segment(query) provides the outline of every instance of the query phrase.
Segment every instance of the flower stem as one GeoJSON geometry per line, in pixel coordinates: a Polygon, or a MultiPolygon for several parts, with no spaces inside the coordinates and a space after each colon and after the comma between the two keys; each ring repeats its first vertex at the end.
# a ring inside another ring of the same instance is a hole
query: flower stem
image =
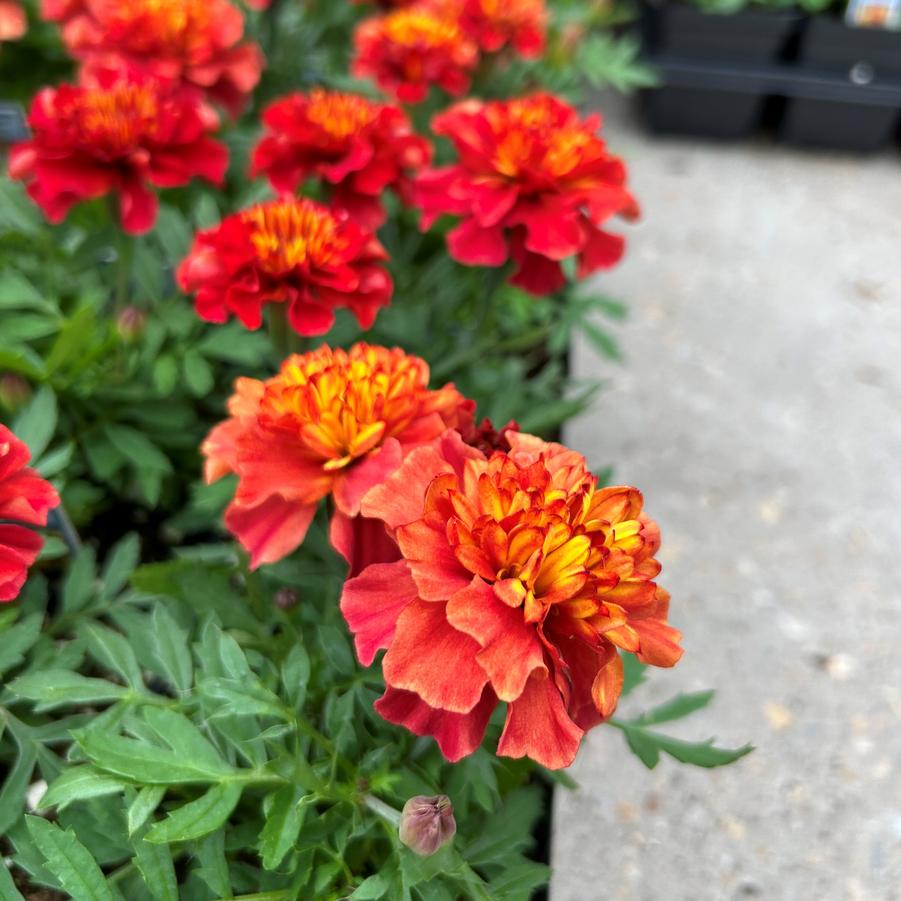
{"type": "Polygon", "coordinates": [[[82,543],[76,530],[62,504],[49,513],[48,520],[48,525],[60,532],[62,538],[66,545],[70,555],[75,556],[79,553],[82,547],[82,543]]]}
{"type": "Polygon", "coordinates": [[[283,303],[269,303],[268,308],[268,324],[270,337],[277,364],[290,354],[290,332],[287,317],[287,305],[283,303]]]}
{"type": "Polygon", "coordinates": [[[372,811],[388,821],[396,827],[400,825],[401,813],[393,807],[371,794],[366,793],[362,797],[363,803],[372,811]]]}

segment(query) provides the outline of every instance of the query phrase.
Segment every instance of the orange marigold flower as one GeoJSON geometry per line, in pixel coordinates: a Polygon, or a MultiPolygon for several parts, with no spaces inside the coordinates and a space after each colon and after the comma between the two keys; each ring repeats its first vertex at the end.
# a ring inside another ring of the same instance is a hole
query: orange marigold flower
{"type": "Polygon", "coordinates": [[[336,307],[348,307],[363,328],[371,327],[380,308],[389,304],[394,284],[382,264],[388,255],[373,234],[350,221],[344,213],[331,210],[308,199],[285,199],[263,203],[229,216],[215,228],[197,234],[191,252],[178,269],[177,280],[184,293],[194,293],[197,314],[209,322],[224,322],[232,314],[250,329],[260,328],[264,303],[286,303],[288,320],[295,331],[304,336],[322,335],[332,327],[336,307]]]}
{"type": "Polygon", "coordinates": [[[411,176],[429,162],[432,153],[428,141],[414,133],[408,117],[399,107],[373,102],[360,95],[316,89],[308,95],[297,93],[276,101],[265,110],[263,118],[268,130],[254,151],[251,175],[264,173],[277,191],[291,193],[309,177],[316,175],[332,187],[331,205],[341,209],[366,228],[376,229],[384,222],[385,214],[380,197],[387,188],[393,188],[404,200],[410,196],[411,176]]]}
{"type": "Polygon", "coordinates": [[[393,349],[357,343],[348,351],[326,347],[286,359],[278,375],[264,382],[242,377],[229,404],[230,419],[214,428],[201,449],[206,458],[205,476],[209,483],[232,471],[238,475],[238,487],[225,516],[226,525],[251,555],[251,566],[278,561],[301,544],[320,500],[331,494],[335,507],[331,530],[332,543],[358,571],[364,558],[393,560],[397,557],[396,545],[387,538],[383,524],[359,518],[361,496],[389,475],[413,448],[437,438],[448,428],[464,428],[472,421],[473,406],[450,383],[437,391],[428,389],[429,369],[424,360],[393,349]],[[370,543],[357,547],[353,539],[363,533],[370,543]]]}
{"type": "Polygon", "coordinates": [[[246,98],[258,83],[263,65],[262,53],[256,44],[242,41],[244,29],[244,14],[227,0],[84,0],[79,4],[49,1],[43,7],[46,16],[63,22],[63,38],[69,50],[82,64],[82,77],[90,82],[99,72],[112,71],[148,75],[163,82],[192,88],[220,103],[233,113],[239,112],[246,98]]]}
{"type": "Polygon", "coordinates": [[[461,0],[453,0],[460,3],[460,22],[465,31],[470,34],[483,52],[496,52],[510,45],[521,57],[532,59],[540,57],[544,51],[546,42],[547,16],[544,0],[461,0]]]}
{"type": "Polygon", "coordinates": [[[20,39],[26,34],[28,27],[27,17],[24,8],[15,0],[0,0],[0,43],[16,41],[20,39]]]}
{"type": "Polygon", "coordinates": [[[549,294],[566,284],[560,261],[575,255],[579,278],[617,263],[624,252],[624,239],[600,228],[612,215],[637,216],[637,205],[626,187],[626,169],[621,160],[611,154],[597,133],[602,122],[597,114],[582,120],[575,109],[550,94],[539,93],[515,100],[487,102],[469,99],[434,117],[433,131],[450,139],[458,151],[459,163],[423,173],[415,183],[415,201],[422,210],[422,228],[428,228],[442,213],[458,216],[462,220],[448,236],[449,253],[458,261],[472,265],[502,266],[511,256],[518,266],[511,282],[536,295],[549,294]]]}
{"type": "Polygon", "coordinates": [[[498,701],[507,702],[506,721],[497,752],[510,757],[527,756],[552,769],[571,764],[584,732],[613,714],[624,678],[619,648],[654,666],[671,666],[681,657],[680,633],[666,623],[669,595],[653,581],[661,569],[654,557],[660,541],[658,526],[643,513],[641,492],[631,487],[599,488],[580,454],[513,431],[506,434],[511,450],[486,456],[450,431],[437,443],[414,450],[390,477],[363,496],[362,515],[382,520],[397,540],[402,560],[373,564],[345,584],[340,607],[355,637],[360,662],[369,666],[379,648],[388,648],[382,663],[387,689],[375,706],[382,716],[421,735],[434,735],[447,759],[456,760],[479,747],[489,718],[498,701]]]}
{"type": "Polygon", "coordinates": [[[62,221],[75,203],[113,193],[118,194],[122,227],[132,235],[148,231],[155,223],[158,201],[150,187],[182,187],[198,176],[221,185],[229,162],[226,147],[209,137],[210,123],[194,97],[162,91],[156,82],[109,81],[95,88],[65,85],[41,90],[34,100],[28,119],[34,136],[12,148],[9,166],[10,176],[27,182],[29,194],[54,224],[62,221]]]}
{"type": "Polygon", "coordinates": [[[59,505],[59,498],[54,488],[33,470],[27,467],[30,457],[28,447],[0,423],[0,602],[9,602],[17,597],[26,579],[28,569],[35,561],[43,545],[43,539],[32,527],[46,525],[49,511],[59,505]]]}
{"type": "Polygon", "coordinates": [[[356,51],[353,70],[357,76],[374,78],[382,89],[406,103],[417,103],[425,100],[430,86],[437,85],[452,96],[463,95],[470,86],[472,72],[478,62],[478,48],[462,29],[458,18],[425,3],[391,11],[386,15],[365,20],[357,27],[354,38],[356,51]]]}

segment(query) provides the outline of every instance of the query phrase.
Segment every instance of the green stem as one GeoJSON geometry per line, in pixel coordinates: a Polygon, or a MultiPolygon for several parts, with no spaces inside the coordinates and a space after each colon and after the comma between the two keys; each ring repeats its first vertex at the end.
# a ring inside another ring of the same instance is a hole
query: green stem
{"type": "Polygon", "coordinates": [[[395,827],[399,827],[401,816],[401,812],[375,796],[370,794],[366,794],[362,796],[362,800],[365,806],[389,822],[395,827]]]}
{"type": "Polygon", "coordinates": [[[114,194],[109,197],[109,208],[112,225],[115,231],[116,272],[113,297],[115,313],[121,312],[127,304],[129,297],[129,284],[134,245],[133,240],[124,231],[121,224],[117,202],[114,194]]]}
{"type": "Polygon", "coordinates": [[[268,304],[268,329],[277,364],[281,363],[290,353],[290,330],[287,318],[287,304],[283,302],[268,304]]]}

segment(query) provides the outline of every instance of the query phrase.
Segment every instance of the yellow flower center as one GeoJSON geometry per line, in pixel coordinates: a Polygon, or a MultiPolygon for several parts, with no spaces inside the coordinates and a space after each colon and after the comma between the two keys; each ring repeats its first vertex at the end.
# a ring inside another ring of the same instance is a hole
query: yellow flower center
{"type": "Polygon", "coordinates": [[[130,84],[119,84],[107,89],[100,89],[84,92],[74,100],[72,108],[67,111],[84,142],[112,154],[121,154],[139,145],[141,140],[156,135],[159,106],[155,92],[149,87],[130,84]]]}
{"type": "Polygon", "coordinates": [[[249,237],[257,253],[260,267],[270,275],[282,275],[299,266],[327,267],[348,248],[348,239],[340,233],[338,220],[326,209],[308,200],[278,201],[260,204],[242,213],[240,218],[249,229],[249,237]]]}
{"type": "Polygon", "coordinates": [[[542,172],[555,179],[565,177],[581,163],[587,150],[600,141],[595,134],[577,122],[560,124],[556,117],[556,111],[540,98],[530,98],[502,105],[490,105],[486,110],[486,115],[498,139],[493,162],[498,172],[510,178],[517,178],[525,172],[542,172]]]}
{"type": "Polygon", "coordinates": [[[429,49],[454,46],[463,40],[463,34],[457,22],[450,18],[415,9],[402,9],[388,15],[384,21],[384,32],[388,40],[403,47],[429,49]]]}
{"type": "Polygon", "coordinates": [[[378,112],[376,105],[357,95],[326,91],[318,89],[311,93],[306,113],[309,120],[320,127],[333,138],[342,139],[358,133],[375,120],[378,112]]]}
{"type": "Polygon", "coordinates": [[[295,428],[311,457],[323,461],[323,468],[328,471],[341,469],[381,444],[385,439],[400,434],[420,412],[427,394],[428,369],[424,361],[395,350],[358,344],[349,351],[324,347],[315,352],[290,357],[283,365],[279,375],[267,382],[260,408],[261,416],[283,427],[295,428]]]}

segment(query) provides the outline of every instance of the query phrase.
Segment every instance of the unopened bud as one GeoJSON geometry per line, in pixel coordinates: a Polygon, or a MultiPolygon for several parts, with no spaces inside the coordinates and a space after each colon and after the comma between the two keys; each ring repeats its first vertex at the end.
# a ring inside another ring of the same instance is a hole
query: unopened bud
{"type": "Polygon", "coordinates": [[[276,592],[274,600],[276,605],[279,609],[286,610],[290,609],[297,605],[298,601],[297,592],[290,588],[284,587],[276,592]]]}
{"type": "Polygon", "coordinates": [[[433,854],[452,839],[456,831],[456,824],[450,799],[445,794],[431,797],[416,796],[407,801],[402,810],[399,828],[399,836],[402,843],[420,856],[428,856],[433,854]]]}
{"type": "Polygon", "coordinates": [[[585,35],[585,27],[577,23],[571,23],[563,28],[560,43],[560,49],[566,56],[570,56],[576,51],[583,40],[585,35]]]}
{"type": "Polygon", "coordinates": [[[119,335],[122,340],[127,343],[132,343],[139,339],[143,333],[146,325],[146,314],[141,310],[132,306],[123,309],[118,315],[116,322],[116,327],[119,335]]]}
{"type": "Polygon", "coordinates": [[[30,384],[20,375],[13,373],[6,373],[0,377],[0,408],[11,414],[15,414],[25,406],[31,398],[32,392],[30,384]]]}

